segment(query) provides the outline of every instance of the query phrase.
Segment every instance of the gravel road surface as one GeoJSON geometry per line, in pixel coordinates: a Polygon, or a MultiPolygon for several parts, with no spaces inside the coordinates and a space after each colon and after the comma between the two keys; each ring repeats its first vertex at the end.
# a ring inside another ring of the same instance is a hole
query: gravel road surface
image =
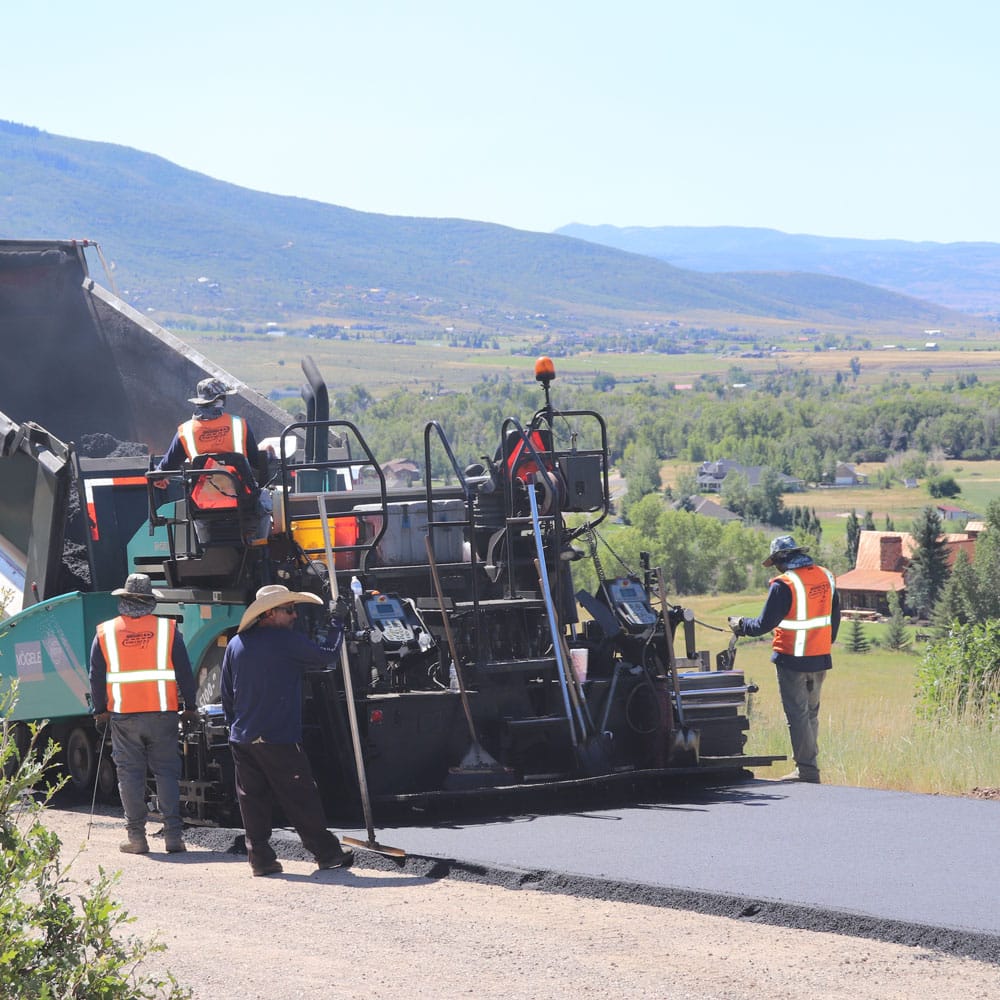
{"type": "MultiPolygon", "coordinates": [[[[292,834],[278,840],[286,872],[278,877],[252,878],[245,857],[224,851],[230,832],[190,830],[191,847],[185,855],[165,855],[160,837],[151,836],[151,855],[125,856],[116,851],[124,829],[116,809],[101,807],[90,826],[87,806],[48,808],[44,821],[61,836],[70,879],[85,883],[100,867],[121,872],[117,896],[134,919],[132,934],[160,939],[168,950],[149,959],[154,968],[169,969],[202,1000],[292,1000],[296,998],[632,998],[703,1000],[867,998],[910,1000],[995,998],[1000,992],[1000,965],[924,947],[772,925],[684,909],[545,891],[545,882],[523,882],[515,888],[454,877],[440,878],[426,859],[412,858],[401,871],[380,856],[360,852],[354,869],[318,872],[292,834]]],[[[379,842],[412,850],[415,831],[378,831],[379,842]]],[[[617,848],[613,830],[595,834],[610,858],[617,848]]]]}

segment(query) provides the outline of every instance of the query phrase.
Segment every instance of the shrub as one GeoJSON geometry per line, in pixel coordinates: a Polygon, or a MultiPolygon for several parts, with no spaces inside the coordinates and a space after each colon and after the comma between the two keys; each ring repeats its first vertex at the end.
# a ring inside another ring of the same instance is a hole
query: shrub
{"type": "Polygon", "coordinates": [[[21,755],[9,717],[16,701],[16,684],[0,695],[0,824],[0,995],[7,1000],[178,1000],[192,996],[189,990],[180,988],[171,974],[166,981],[142,976],[137,968],[147,954],[163,950],[164,946],[120,935],[131,918],[110,896],[118,876],[104,873],[79,896],[77,906],[69,893],[70,883],[60,858],[61,840],[41,823],[41,813],[61,783],[49,784],[46,779],[59,748],[52,741],[42,748],[38,726],[32,726],[28,752],[21,755]]]}
{"type": "Polygon", "coordinates": [[[1000,621],[993,619],[980,624],[960,625],[956,623],[946,635],[929,646],[918,669],[917,691],[921,712],[925,717],[945,715],[957,717],[970,713],[981,719],[996,721],[1000,713],[1000,621]]]}

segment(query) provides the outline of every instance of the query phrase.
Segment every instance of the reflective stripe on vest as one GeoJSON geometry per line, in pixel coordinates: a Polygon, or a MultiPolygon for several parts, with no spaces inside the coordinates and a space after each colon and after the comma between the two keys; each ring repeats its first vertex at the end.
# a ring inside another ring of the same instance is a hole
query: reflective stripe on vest
{"type": "Polygon", "coordinates": [[[174,667],[171,656],[176,624],[173,620],[148,615],[136,619],[119,617],[99,624],[97,628],[98,639],[107,665],[106,681],[109,712],[121,714],[157,711],[178,711],[178,701],[174,667]]]}
{"type": "Polygon", "coordinates": [[[178,435],[189,460],[203,454],[214,454],[222,452],[232,452],[246,454],[246,425],[244,420],[237,416],[224,414],[210,420],[190,419],[178,427],[178,435]]]}
{"type": "Polygon", "coordinates": [[[832,605],[835,581],[831,573],[822,567],[814,565],[789,571],[775,578],[789,586],[792,592],[792,602],[788,617],[776,627],[772,647],[778,652],[799,657],[830,654],[832,644],[832,605]]]}

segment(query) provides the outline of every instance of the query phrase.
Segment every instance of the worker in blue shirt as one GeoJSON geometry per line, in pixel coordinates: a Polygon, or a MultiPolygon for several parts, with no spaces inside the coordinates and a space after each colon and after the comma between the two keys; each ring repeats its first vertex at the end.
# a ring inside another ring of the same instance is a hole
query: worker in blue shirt
{"type": "Polygon", "coordinates": [[[761,614],[758,618],[729,617],[729,624],[736,635],[756,637],[774,632],[772,660],[776,667],[779,690],[787,721],[796,768],[782,779],[821,783],[817,760],[820,701],[823,682],[832,665],[831,650],[840,626],[840,602],[833,574],[813,561],[805,547],[798,545],[792,536],[780,536],[772,540],[769,556],[762,564],[778,571],[772,580],[761,614]]]}
{"type": "Polygon", "coordinates": [[[305,592],[293,592],[280,585],[262,586],[241,619],[237,634],[228,643],[222,662],[221,694],[224,713],[230,728],[230,746],[234,762],[236,791],[243,820],[249,862],[254,876],[277,874],[283,870],[269,842],[272,832],[272,808],[275,800],[321,869],[344,867],[353,861],[353,851],[343,849],[337,837],[327,829],[323,807],[302,742],[302,677],[308,669],[322,669],[336,660],[342,635],[346,606],[332,616],[330,633],[320,646],[295,627],[297,603],[323,604],[318,596],[305,592]]]}

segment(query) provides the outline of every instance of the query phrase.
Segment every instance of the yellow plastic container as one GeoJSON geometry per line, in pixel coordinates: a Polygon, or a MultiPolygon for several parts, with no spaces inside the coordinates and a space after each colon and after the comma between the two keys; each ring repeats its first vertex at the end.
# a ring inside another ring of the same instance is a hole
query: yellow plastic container
{"type": "MultiPolygon", "coordinates": [[[[292,521],[290,534],[312,560],[325,561],[325,544],[321,519],[318,517],[292,521]]],[[[339,517],[329,516],[328,521],[331,546],[357,545],[358,541],[358,518],[352,514],[339,517]]],[[[334,563],[337,570],[357,569],[359,552],[355,551],[334,552],[334,563]]]]}

